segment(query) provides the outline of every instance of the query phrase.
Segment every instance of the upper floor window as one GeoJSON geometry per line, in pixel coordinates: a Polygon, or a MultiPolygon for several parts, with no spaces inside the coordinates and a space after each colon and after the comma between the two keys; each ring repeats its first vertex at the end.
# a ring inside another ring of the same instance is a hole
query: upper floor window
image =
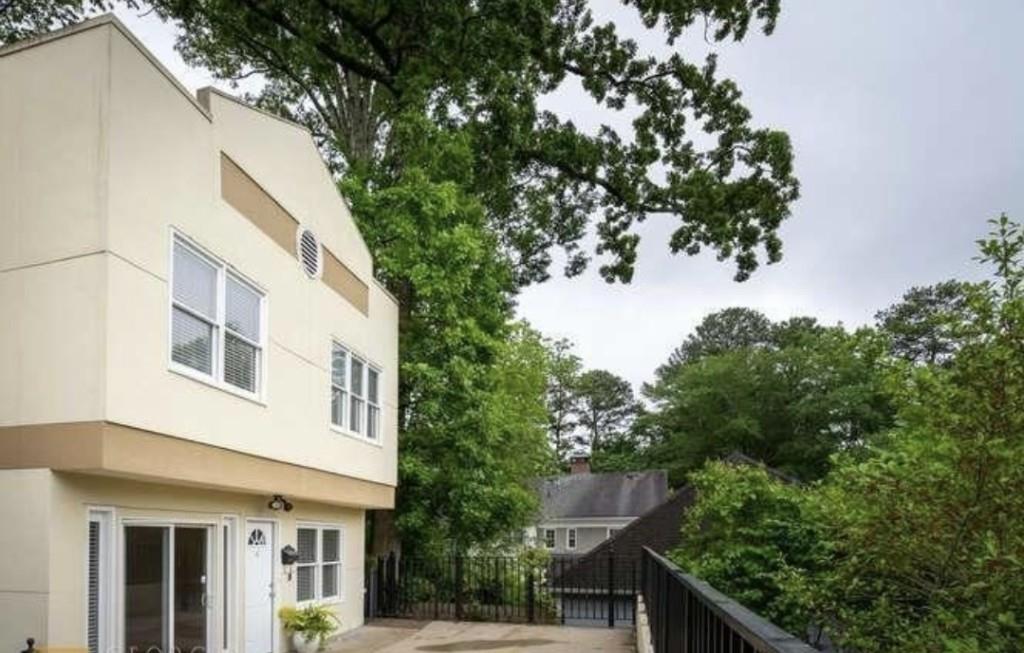
{"type": "Polygon", "coordinates": [[[375,442],[380,441],[380,404],[379,393],[380,371],[338,343],[332,343],[331,382],[332,386],[331,421],[332,425],[375,442]]]}
{"type": "Polygon", "coordinates": [[[180,236],[175,235],[173,240],[171,328],[171,365],[179,370],[250,395],[260,395],[265,331],[263,304],[264,294],[229,268],[222,262],[204,253],[180,236]]]}
{"type": "Polygon", "coordinates": [[[554,549],[556,546],[556,533],[555,529],[544,529],[544,544],[545,548],[550,549],[554,549]]]}
{"type": "Polygon", "coordinates": [[[567,549],[576,549],[577,545],[577,531],[574,527],[567,530],[567,549]]]}

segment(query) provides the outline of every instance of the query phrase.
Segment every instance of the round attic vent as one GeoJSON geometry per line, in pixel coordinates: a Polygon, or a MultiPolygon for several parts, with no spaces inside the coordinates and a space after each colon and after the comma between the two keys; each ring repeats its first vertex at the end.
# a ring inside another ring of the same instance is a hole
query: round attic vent
{"type": "Polygon", "coordinates": [[[306,274],[311,278],[315,278],[320,275],[322,267],[322,262],[321,249],[319,240],[312,231],[304,227],[300,227],[297,236],[297,255],[306,274]]]}

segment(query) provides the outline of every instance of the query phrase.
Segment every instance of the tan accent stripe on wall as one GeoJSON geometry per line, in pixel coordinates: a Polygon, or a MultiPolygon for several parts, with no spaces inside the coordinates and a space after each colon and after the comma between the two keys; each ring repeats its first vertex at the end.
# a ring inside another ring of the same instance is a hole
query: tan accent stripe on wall
{"type": "MultiPolygon", "coordinates": [[[[294,256],[296,236],[299,222],[237,164],[222,151],[221,156],[221,190],[223,199],[265,233],[280,246],[294,256]]],[[[322,281],[364,314],[368,316],[368,286],[360,279],[326,247],[322,245],[323,266],[322,281]]]]}
{"type": "Polygon", "coordinates": [[[395,488],[388,485],[283,462],[113,423],[97,421],[93,422],[31,425],[0,428],[0,468],[46,468],[62,471],[77,471],[147,481],[261,495],[284,494],[291,498],[308,500],[334,505],[380,509],[393,509],[395,488]]]}
{"type": "Polygon", "coordinates": [[[323,252],[324,257],[322,275],[322,280],[330,287],[364,314],[368,316],[368,286],[361,280],[346,266],[331,253],[325,246],[323,252]]]}
{"type": "Polygon", "coordinates": [[[221,190],[223,199],[265,233],[281,247],[294,254],[298,221],[287,211],[238,165],[225,154],[221,152],[221,190]]]}

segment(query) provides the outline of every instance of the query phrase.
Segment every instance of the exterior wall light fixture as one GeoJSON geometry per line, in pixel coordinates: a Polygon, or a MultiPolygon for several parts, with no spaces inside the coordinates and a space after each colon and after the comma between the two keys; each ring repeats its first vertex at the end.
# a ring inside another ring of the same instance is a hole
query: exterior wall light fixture
{"type": "Polygon", "coordinates": [[[282,495],[278,494],[273,496],[272,500],[268,504],[269,509],[276,511],[284,510],[286,512],[290,512],[293,508],[293,504],[286,499],[282,495]]]}

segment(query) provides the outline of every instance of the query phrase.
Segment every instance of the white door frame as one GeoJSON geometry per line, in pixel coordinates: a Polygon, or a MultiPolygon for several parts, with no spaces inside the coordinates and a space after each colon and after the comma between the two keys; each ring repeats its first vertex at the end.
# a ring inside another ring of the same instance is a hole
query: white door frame
{"type": "MultiPolygon", "coordinates": [[[[210,601],[209,589],[212,585],[213,574],[218,573],[213,562],[213,541],[219,521],[214,519],[176,519],[140,517],[138,518],[123,518],[118,521],[115,536],[117,543],[117,559],[115,584],[116,592],[116,630],[115,634],[116,650],[124,651],[125,645],[124,639],[125,621],[125,531],[127,527],[144,526],[169,528],[169,540],[168,544],[169,554],[173,555],[174,527],[205,527],[207,532],[206,543],[207,591],[207,609],[206,651],[212,651],[210,645],[215,629],[209,626],[216,623],[214,616],[218,613],[211,608],[217,601],[210,601]]],[[[173,563],[170,570],[169,587],[169,605],[173,606],[173,563]]],[[[169,626],[169,635],[173,643],[173,614],[169,626]]]]}
{"type": "MultiPolygon", "coordinates": [[[[98,609],[98,643],[100,651],[113,650],[112,643],[117,640],[116,599],[119,594],[116,581],[119,556],[117,550],[118,535],[117,530],[117,517],[114,507],[102,505],[86,505],[85,580],[84,586],[88,593],[89,583],[89,529],[92,522],[98,522],[100,531],[100,551],[98,575],[98,587],[100,598],[98,609]]],[[[88,601],[86,601],[84,642],[88,640],[88,601]]]]}
{"type": "MultiPolygon", "coordinates": [[[[278,599],[280,588],[278,580],[280,562],[277,554],[280,537],[280,524],[277,518],[254,517],[244,519],[244,527],[239,535],[242,551],[239,576],[244,579],[247,569],[248,553],[245,548],[248,536],[253,524],[269,525],[271,561],[271,653],[278,653],[280,636],[280,621],[277,617],[278,599]]],[[[245,638],[244,605],[246,598],[244,594],[246,585],[244,581],[240,584],[242,588],[240,611],[242,615],[242,628],[238,640],[240,646],[244,649],[245,638]]]]}

